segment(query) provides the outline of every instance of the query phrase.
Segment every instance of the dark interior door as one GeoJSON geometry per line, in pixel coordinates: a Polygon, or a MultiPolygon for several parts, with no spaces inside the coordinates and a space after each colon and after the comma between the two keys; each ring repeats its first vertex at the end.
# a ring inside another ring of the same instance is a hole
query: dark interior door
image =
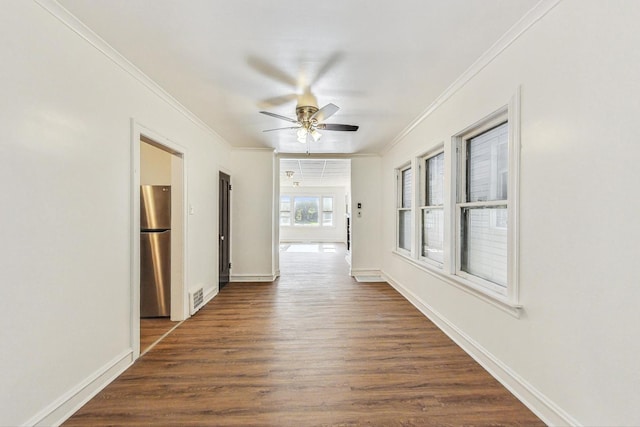
{"type": "Polygon", "coordinates": [[[219,289],[221,289],[229,282],[230,270],[231,266],[230,259],[230,193],[231,189],[230,176],[220,171],[219,176],[219,289]]]}

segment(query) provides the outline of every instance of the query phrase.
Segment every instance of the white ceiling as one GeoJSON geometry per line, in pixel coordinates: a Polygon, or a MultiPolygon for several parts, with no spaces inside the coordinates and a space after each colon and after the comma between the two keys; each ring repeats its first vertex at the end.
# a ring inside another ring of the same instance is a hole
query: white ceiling
{"type": "Polygon", "coordinates": [[[283,153],[303,153],[308,148],[296,141],[295,131],[261,132],[266,129],[292,125],[287,122],[258,113],[261,109],[294,118],[297,97],[309,86],[319,106],[332,102],[342,108],[326,122],[360,125],[358,132],[322,131],[323,137],[309,147],[311,153],[377,153],[397,136],[539,0],[325,0],[320,2],[245,0],[58,0],[62,5],[230,143],[238,147],[272,147],[283,153]]]}
{"type": "Polygon", "coordinates": [[[280,159],[280,183],[281,187],[294,187],[297,181],[299,188],[316,187],[349,187],[351,182],[350,159],[280,159]],[[288,171],[294,172],[292,176],[288,177],[286,173],[288,171]]]}

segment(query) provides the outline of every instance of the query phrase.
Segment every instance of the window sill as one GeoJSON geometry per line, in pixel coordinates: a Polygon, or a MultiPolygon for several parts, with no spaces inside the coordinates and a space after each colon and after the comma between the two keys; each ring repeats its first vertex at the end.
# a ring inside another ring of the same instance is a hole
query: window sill
{"type": "Polygon", "coordinates": [[[472,282],[455,275],[446,273],[444,270],[428,263],[417,260],[397,250],[393,250],[392,253],[408,263],[429,274],[469,294],[474,296],[507,313],[519,319],[522,309],[522,305],[511,302],[501,295],[493,293],[480,287],[472,282]]]}

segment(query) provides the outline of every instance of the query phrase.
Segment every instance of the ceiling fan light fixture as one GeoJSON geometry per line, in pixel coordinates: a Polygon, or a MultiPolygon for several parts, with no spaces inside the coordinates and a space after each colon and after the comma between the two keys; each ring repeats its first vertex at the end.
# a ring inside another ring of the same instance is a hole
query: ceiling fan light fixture
{"type": "Polygon", "coordinates": [[[263,132],[291,129],[296,129],[297,141],[303,144],[309,142],[309,135],[313,138],[314,142],[318,142],[322,135],[318,130],[341,131],[358,131],[358,126],[352,125],[329,123],[331,124],[324,123],[324,120],[332,116],[340,109],[334,104],[330,103],[319,109],[316,102],[313,103],[309,102],[310,105],[302,105],[298,104],[296,108],[296,119],[265,111],[260,111],[260,113],[290,122],[294,123],[298,126],[292,127],[268,129],[263,132]]]}
{"type": "Polygon", "coordinates": [[[311,133],[310,133],[314,141],[316,142],[321,138],[322,134],[315,129],[313,129],[311,133]]]}
{"type": "Polygon", "coordinates": [[[306,127],[302,127],[297,130],[297,138],[298,142],[303,143],[305,143],[308,132],[307,128],[306,127]]]}

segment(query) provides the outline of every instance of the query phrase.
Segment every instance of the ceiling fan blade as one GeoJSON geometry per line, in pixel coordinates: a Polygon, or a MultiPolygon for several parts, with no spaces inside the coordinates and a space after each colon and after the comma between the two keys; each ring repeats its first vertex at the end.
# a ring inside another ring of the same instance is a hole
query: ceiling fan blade
{"type": "Polygon", "coordinates": [[[357,131],[360,127],[355,125],[337,124],[327,124],[321,123],[316,126],[317,130],[318,129],[333,131],[357,131]]]}
{"type": "Polygon", "coordinates": [[[260,113],[284,120],[289,122],[298,124],[298,120],[294,119],[280,115],[273,113],[265,111],[260,111],[260,113]]]}
{"type": "Polygon", "coordinates": [[[276,128],[263,130],[263,132],[268,132],[272,131],[285,130],[297,129],[301,128],[298,126],[294,126],[296,127],[288,127],[276,128]]]}
{"type": "Polygon", "coordinates": [[[280,82],[293,89],[297,88],[297,79],[296,79],[274,65],[261,58],[255,56],[251,56],[246,60],[249,66],[260,73],[276,81],[280,82]]]}
{"type": "Polygon", "coordinates": [[[298,95],[294,93],[286,95],[277,96],[265,99],[260,102],[261,106],[267,107],[273,107],[278,106],[297,100],[298,95]]]}
{"type": "Polygon", "coordinates": [[[344,56],[342,52],[335,52],[330,55],[317,71],[315,76],[310,85],[310,86],[314,86],[319,81],[330,71],[335,67],[337,63],[341,61],[344,56]]]}
{"type": "Polygon", "coordinates": [[[334,104],[330,103],[320,109],[309,118],[311,119],[315,119],[319,122],[321,122],[332,116],[334,114],[339,110],[339,107],[334,104]]]}

